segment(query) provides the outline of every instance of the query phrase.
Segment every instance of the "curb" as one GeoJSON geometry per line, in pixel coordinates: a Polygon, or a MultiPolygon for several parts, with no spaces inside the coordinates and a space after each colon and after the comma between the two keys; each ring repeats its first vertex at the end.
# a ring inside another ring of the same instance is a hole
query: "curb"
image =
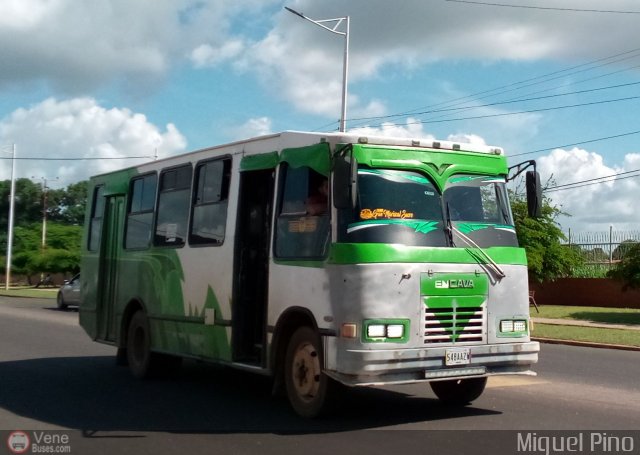
{"type": "Polygon", "coordinates": [[[608,349],[622,350],[631,351],[635,351],[640,352],[640,346],[621,345],[597,343],[580,341],[549,338],[533,337],[530,339],[537,341],[541,343],[554,344],[560,344],[572,346],[585,347],[608,349]]]}

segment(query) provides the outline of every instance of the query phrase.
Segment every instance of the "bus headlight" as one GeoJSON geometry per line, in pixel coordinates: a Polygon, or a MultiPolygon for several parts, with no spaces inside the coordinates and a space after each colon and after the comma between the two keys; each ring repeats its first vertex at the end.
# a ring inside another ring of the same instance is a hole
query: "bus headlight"
{"type": "Polygon", "coordinates": [[[370,338],[380,338],[385,337],[386,333],[386,327],[383,325],[373,324],[367,326],[367,336],[370,338]]]}
{"type": "Polygon", "coordinates": [[[509,337],[514,337],[525,336],[528,332],[528,328],[526,319],[505,319],[499,321],[499,332],[498,336],[509,337]]]}
{"type": "Polygon", "coordinates": [[[410,321],[407,319],[377,319],[375,320],[366,320],[362,323],[364,328],[362,342],[388,342],[403,343],[408,342],[410,321]]]}
{"type": "Polygon", "coordinates": [[[398,324],[394,324],[392,325],[388,325],[387,327],[386,334],[387,338],[403,338],[404,334],[404,325],[398,324]]]}
{"type": "Polygon", "coordinates": [[[506,333],[513,332],[514,330],[514,321],[512,320],[504,320],[500,321],[500,332],[506,333]]]}

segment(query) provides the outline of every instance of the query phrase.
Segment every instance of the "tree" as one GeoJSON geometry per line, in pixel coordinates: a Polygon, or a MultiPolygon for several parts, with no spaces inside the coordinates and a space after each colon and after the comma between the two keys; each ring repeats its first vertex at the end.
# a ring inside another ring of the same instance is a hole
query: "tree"
{"type": "Polygon", "coordinates": [[[635,240],[628,239],[623,241],[616,247],[612,253],[612,259],[617,261],[623,259],[628,253],[634,245],[639,243],[635,240]]]}
{"type": "Polygon", "coordinates": [[[629,288],[634,289],[640,288],[640,243],[632,243],[626,250],[624,255],[619,263],[610,271],[608,275],[613,278],[623,282],[623,289],[625,290],[629,288]]]}
{"type": "Polygon", "coordinates": [[[555,219],[562,213],[557,207],[551,205],[549,199],[544,197],[542,207],[542,215],[539,219],[528,218],[526,199],[513,197],[512,206],[519,243],[526,250],[530,277],[540,282],[547,281],[552,281],[557,278],[570,276],[573,269],[583,263],[580,252],[573,248],[569,248],[561,243],[566,239],[555,219]]]}
{"type": "MultiPolygon", "coordinates": [[[[42,225],[36,222],[26,226],[16,226],[15,231],[14,253],[12,263],[12,269],[15,274],[30,275],[43,272],[50,273],[74,273],[79,271],[82,230],[82,226],[69,226],[53,222],[47,224],[47,248],[43,250],[41,241],[42,237],[42,225]]],[[[0,270],[4,270],[4,262],[0,266],[0,270]]]]}
{"type": "MultiPolygon", "coordinates": [[[[15,188],[14,225],[19,225],[31,223],[42,219],[42,192],[41,185],[34,182],[26,178],[21,178],[16,180],[15,188]]],[[[0,181],[0,226],[7,226],[10,200],[10,180],[0,181]]]]}
{"type": "Polygon", "coordinates": [[[87,191],[88,181],[82,181],[77,183],[69,185],[66,189],[50,190],[49,195],[49,208],[48,213],[51,220],[58,221],[64,224],[73,225],[82,225],[84,221],[85,209],[87,198],[87,191]]]}

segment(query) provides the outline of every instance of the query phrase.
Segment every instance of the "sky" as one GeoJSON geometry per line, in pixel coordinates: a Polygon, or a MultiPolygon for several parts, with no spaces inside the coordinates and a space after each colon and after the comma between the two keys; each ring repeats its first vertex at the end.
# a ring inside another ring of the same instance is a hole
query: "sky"
{"type": "Polygon", "coordinates": [[[1,0],[0,13],[0,178],[10,179],[13,145],[16,152],[16,174],[58,189],[103,172],[219,144],[285,130],[337,132],[340,117],[344,39],[284,10],[285,5],[315,20],[350,17],[347,131],[407,137],[434,138],[503,146],[511,165],[535,158],[548,198],[565,213],[557,219],[564,231],[639,230],[640,158],[640,2],[636,0],[506,0],[491,2],[453,0],[286,0],[102,0],[96,3],[73,0],[1,0]]]}

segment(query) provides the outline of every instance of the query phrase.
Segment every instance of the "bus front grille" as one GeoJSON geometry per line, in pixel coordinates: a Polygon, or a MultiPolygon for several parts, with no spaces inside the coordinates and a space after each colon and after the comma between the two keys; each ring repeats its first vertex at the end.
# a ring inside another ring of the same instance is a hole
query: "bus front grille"
{"type": "Polygon", "coordinates": [[[431,308],[425,307],[424,326],[424,343],[434,344],[439,343],[457,344],[470,343],[480,343],[485,342],[485,335],[486,331],[484,327],[485,315],[485,306],[478,306],[476,307],[438,308],[431,308]]]}

